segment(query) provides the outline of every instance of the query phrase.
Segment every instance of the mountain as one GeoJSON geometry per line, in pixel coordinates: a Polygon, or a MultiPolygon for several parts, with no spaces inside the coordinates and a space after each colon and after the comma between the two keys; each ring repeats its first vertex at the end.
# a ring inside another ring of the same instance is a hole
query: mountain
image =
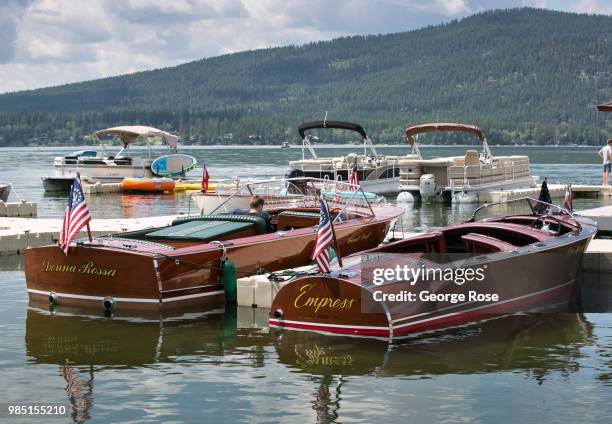
{"type": "MultiPolygon", "coordinates": [[[[396,34],[347,37],[304,45],[249,51],[196,61],[173,67],[67,85],[0,95],[0,145],[20,145],[32,142],[43,144],[80,144],[97,129],[124,124],[146,124],[179,133],[184,141],[201,144],[266,142],[275,143],[288,139],[298,141],[296,127],[303,121],[322,118],[327,110],[329,119],[358,121],[366,128],[375,142],[400,142],[405,126],[432,121],[459,121],[481,125],[491,143],[598,144],[612,134],[612,115],[597,113],[594,104],[612,99],[612,16],[576,14],[529,8],[483,12],[457,21],[396,34]]],[[[462,136],[448,136],[446,142],[459,142],[462,136]]]]}

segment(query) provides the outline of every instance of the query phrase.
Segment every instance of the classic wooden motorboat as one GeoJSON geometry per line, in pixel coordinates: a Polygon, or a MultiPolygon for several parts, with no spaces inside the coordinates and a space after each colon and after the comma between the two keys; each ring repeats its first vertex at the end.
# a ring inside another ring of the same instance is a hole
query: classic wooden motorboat
{"type": "Polygon", "coordinates": [[[465,325],[509,314],[551,307],[566,307],[575,290],[582,257],[597,228],[592,221],[575,217],[564,209],[531,199],[521,199],[510,202],[483,206],[477,210],[470,221],[387,244],[343,259],[344,267],[328,275],[318,274],[299,277],[282,287],[272,304],[269,321],[271,326],[333,334],[379,338],[391,341],[423,333],[465,325]],[[512,215],[498,216],[491,212],[502,206],[511,211],[512,215]],[[397,268],[406,274],[395,274],[397,268]]]}
{"type": "Polygon", "coordinates": [[[478,192],[486,190],[510,189],[535,187],[535,179],[530,175],[529,157],[524,155],[497,156],[493,155],[482,130],[478,126],[456,123],[432,123],[407,127],[406,132],[407,141],[416,153],[416,158],[404,159],[399,162],[400,178],[400,190],[424,200],[449,201],[464,203],[478,203],[478,192]],[[441,157],[429,159],[422,158],[418,143],[419,135],[432,132],[461,132],[474,135],[482,144],[481,154],[476,150],[467,150],[464,156],[441,157]]]}
{"type": "MultiPolygon", "coordinates": [[[[319,196],[348,189],[346,184],[310,179],[302,179],[293,182],[302,186],[305,194],[269,200],[270,227],[262,217],[248,214],[248,210],[208,215],[188,215],[176,219],[170,226],[116,234],[112,236],[76,241],[66,256],[56,245],[27,249],[24,255],[27,290],[31,299],[48,300],[60,304],[80,304],[111,308],[153,308],[224,301],[224,286],[222,279],[234,272],[227,264],[232,263],[238,277],[264,271],[274,271],[308,264],[315,242],[320,215],[319,196]]],[[[354,198],[328,197],[328,204],[335,224],[339,250],[344,254],[354,253],[375,247],[382,242],[393,220],[403,213],[403,209],[385,204],[370,204],[365,197],[358,197],[359,189],[353,185],[356,190],[354,198]]],[[[243,189],[254,192],[261,183],[246,184],[243,189]]]]}

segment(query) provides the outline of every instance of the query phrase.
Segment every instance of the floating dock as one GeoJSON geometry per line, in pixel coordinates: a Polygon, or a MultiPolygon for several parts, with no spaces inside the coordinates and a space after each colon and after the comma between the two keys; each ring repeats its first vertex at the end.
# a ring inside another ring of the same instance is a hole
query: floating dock
{"type": "Polygon", "coordinates": [[[600,232],[605,234],[609,233],[612,234],[612,206],[606,206],[578,212],[576,213],[582,216],[591,219],[597,223],[599,228],[600,232]]]}
{"type": "Polygon", "coordinates": [[[37,216],[37,204],[33,202],[27,202],[23,201],[19,202],[8,202],[6,203],[0,200],[0,217],[22,217],[33,218],[37,216]]]}
{"type": "MultiPolygon", "coordinates": [[[[39,218],[35,219],[21,218],[0,218],[0,255],[19,254],[28,247],[36,247],[53,244],[58,240],[62,222],[61,218],[39,218]]],[[[178,215],[152,217],[120,219],[95,219],[91,221],[92,236],[97,236],[156,227],[168,226],[178,215]]],[[[82,238],[88,236],[85,228],[77,237],[82,238]]]]}
{"type": "MultiPolygon", "coordinates": [[[[492,190],[479,193],[479,203],[494,203],[505,202],[522,198],[527,197],[538,199],[541,187],[534,188],[499,190],[492,190]]],[[[574,198],[588,198],[595,199],[612,197],[612,186],[592,185],[572,185],[572,193],[574,198]]],[[[548,188],[552,199],[560,199],[564,198],[566,185],[562,184],[548,184],[548,188]]]]}

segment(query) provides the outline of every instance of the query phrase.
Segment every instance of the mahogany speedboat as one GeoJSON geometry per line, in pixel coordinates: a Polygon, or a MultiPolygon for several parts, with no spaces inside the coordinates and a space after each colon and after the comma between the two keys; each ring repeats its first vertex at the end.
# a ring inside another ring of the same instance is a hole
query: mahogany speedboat
{"type": "Polygon", "coordinates": [[[432,331],[440,330],[516,313],[536,311],[550,307],[566,307],[574,292],[583,254],[598,229],[592,221],[575,217],[562,208],[531,199],[521,199],[511,202],[482,206],[468,222],[443,228],[436,231],[397,241],[343,259],[344,269],[336,267],[330,275],[312,274],[296,278],[281,289],[272,303],[269,322],[271,326],[333,334],[378,338],[390,341],[432,331]],[[494,209],[501,206],[511,211],[511,215],[495,217],[494,209]]]}
{"type": "MultiPolygon", "coordinates": [[[[315,242],[320,215],[319,196],[326,196],[336,230],[339,248],[342,254],[350,254],[375,247],[382,242],[393,220],[404,212],[401,208],[383,204],[370,204],[358,187],[336,182],[305,178],[287,182],[301,185],[303,194],[281,197],[277,201],[269,200],[267,211],[271,217],[271,231],[263,218],[238,211],[208,215],[189,215],[175,219],[170,226],[123,233],[75,242],[66,256],[56,245],[27,249],[24,255],[27,288],[30,298],[64,304],[103,305],[107,308],[156,308],[163,304],[170,306],[224,302],[224,278],[232,278],[231,262],[235,267],[234,278],[265,271],[274,271],[308,264],[315,242]],[[350,189],[356,189],[352,198],[333,195],[350,189]]],[[[235,196],[242,196],[247,191],[255,193],[260,182],[246,184],[235,196]]]]}

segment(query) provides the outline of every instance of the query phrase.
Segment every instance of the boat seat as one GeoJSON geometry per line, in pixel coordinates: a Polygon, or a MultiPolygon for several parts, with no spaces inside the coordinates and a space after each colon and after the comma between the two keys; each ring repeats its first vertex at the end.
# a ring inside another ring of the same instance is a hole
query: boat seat
{"type": "Polygon", "coordinates": [[[295,228],[302,228],[317,225],[320,219],[320,213],[297,211],[284,211],[277,215],[277,229],[282,231],[295,228]]]}
{"type": "Polygon", "coordinates": [[[189,222],[216,221],[221,221],[239,223],[251,223],[254,227],[258,235],[267,233],[267,226],[265,220],[261,217],[253,215],[223,214],[215,214],[213,215],[194,215],[179,217],[173,220],[171,225],[173,226],[189,222]]]}
{"type": "Polygon", "coordinates": [[[516,248],[516,246],[493,237],[475,233],[469,233],[462,236],[461,239],[465,242],[468,253],[492,253],[506,251],[510,251],[516,248]]]}

